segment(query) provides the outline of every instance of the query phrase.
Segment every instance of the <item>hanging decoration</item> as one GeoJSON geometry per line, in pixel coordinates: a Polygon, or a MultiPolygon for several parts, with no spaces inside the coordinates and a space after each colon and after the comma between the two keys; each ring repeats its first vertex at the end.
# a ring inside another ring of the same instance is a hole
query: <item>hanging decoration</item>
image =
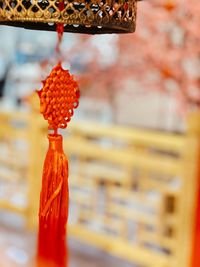
{"type": "MultiPolygon", "coordinates": [[[[52,70],[50,74],[43,83],[43,88],[38,93],[40,100],[40,111],[43,115],[44,119],[48,121],[49,129],[54,131],[53,133],[48,135],[49,143],[49,148],[46,157],[43,169],[42,183],[42,187],[40,199],[39,224],[37,263],[37,267],[66,267],[68,255],[67,256],[66,237],[66,227],[68,216],[69,193],[68,188],[68,164],[67,159],[63,151],[62,137],[58,132],[59,128],[65,129],[73,114],[73,110],[78,107],[80,94],[77,82],[73,78],[68,71],[63,69],[60,61],[52,70]]],[[[58,43],[56,47],[56,51],[59,56],[60,50],[60,46],[63,34],[63,25],[59,23],[57,27],[58,37],[58,43]]]]}
{"type": "Polygon", "coordinates": [[[137,2],[141,0],[124,0],[120,1],[116,0],[77,0],[0,0],[0,24],[31,29],[52,31],[57,30],[58,34],[58,43],[56,47],[56,51],[58,58],[58,63],[52,70],[50,74],[43,83],[43,88],[38,93],[40,100],[40,110],[53,133],[48,135],[49,142],[49,146],[44,165],[42,180],[42,189],[40,199],[39,222],[38,248],[37,255],[37,267],[67,267],[66,226],[68,216],[68,205],[69,201],[68,190],[68,163],[62,147],[62,137],[58,132],[59,128],[65,129],[73,114],[73,110],[78,107],[78,102],[80,94],[78,86],[76,82],[67,70],[63,69],[61,63],[60,45],[62,40],[63,32],[69,32],[93,34],[116,33],[130,33],[135,31],[136,25],[137,2]]]}

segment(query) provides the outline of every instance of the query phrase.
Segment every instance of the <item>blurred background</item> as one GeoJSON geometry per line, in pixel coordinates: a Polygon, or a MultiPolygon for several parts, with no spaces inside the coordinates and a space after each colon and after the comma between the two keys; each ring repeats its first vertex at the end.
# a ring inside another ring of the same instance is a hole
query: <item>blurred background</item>
{"type": "MultiPolygon", "coordinates": [[[[118,267],[198,267],[192,263],[196,249],[195,243],[198,194],[198,177],[200,128],[200,37],[199,33],[200,17],[200,0],[153,0],[138,2],[138,17],[136,34],[91,36],[65,33],[62,45],[63,66],[72,72],[80,84],[81,94],[80,104],[71,123],[64,133],[65,151],[69,157],[70,167],[70,212],[69,233],[70,267],[107,267],[111,265],[118,267]]],[[[37,226],[37,216],[42,167],[47,145],[47,127],[38,111],[38,100],[35,90],[41,88],[41,83],[56,62],[55,50],[57,33],[33,31],[1,26],[0,31],[0,221],[0,266],[5,267],[32,266],[36,248],[37,226]]]]}

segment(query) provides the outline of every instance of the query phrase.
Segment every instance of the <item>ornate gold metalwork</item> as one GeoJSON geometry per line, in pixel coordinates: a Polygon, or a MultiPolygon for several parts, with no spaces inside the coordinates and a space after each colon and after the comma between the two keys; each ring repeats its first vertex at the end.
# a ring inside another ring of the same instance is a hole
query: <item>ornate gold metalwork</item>
{"type": "Polygon", "coordinates": [[[55,30],[57,23],[62,23],[65,25],[64,30],[70,32],[74,32],[94,34],[101,33],[126,33],[135,31],[136,17],[136,8],[137,0],[64,0],[64,9],[60,12],[59,6],[60,0],[0,0],[0,24],[9,25],[33,29],[48,30],[55,30]]]}

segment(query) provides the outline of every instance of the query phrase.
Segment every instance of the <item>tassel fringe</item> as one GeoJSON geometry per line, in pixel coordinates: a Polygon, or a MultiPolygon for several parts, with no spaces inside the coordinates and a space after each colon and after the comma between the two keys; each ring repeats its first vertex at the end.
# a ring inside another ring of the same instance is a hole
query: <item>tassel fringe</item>
{"type": "Polygon", "coordinates": [[[68,163],[62,147],[62,135],[48,135],[49,143],[49,147],[44,164],[42,182],[42,189],[40,197],[39,224],[38,249],[37,258],[37,267],[67,267],[67,258],[66,231],[66,226],[68,218],[68,205],[69,201],[68,180],[68,163]]]}

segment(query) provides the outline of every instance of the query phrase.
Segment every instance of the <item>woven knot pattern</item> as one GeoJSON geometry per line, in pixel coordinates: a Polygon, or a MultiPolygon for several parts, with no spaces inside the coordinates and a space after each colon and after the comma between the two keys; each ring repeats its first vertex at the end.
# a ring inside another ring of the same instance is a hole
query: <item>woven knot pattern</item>
{"type": "Polygon", "coordinates": [[[79,102],[78,101],[80,96],[80,92],[76,81],[74,81],[73,76],[69,74],[68,70],[63,70],[59,63],[51,72],[45,81],[43,81],[43,88],[38,92],[40,99],[40,111],[48,122],[50,130],[51,129],[57,130],[59,128],[66,128],[67,124],[70,120],[73,114],[73,110],[78,107],[79,102]]]}

